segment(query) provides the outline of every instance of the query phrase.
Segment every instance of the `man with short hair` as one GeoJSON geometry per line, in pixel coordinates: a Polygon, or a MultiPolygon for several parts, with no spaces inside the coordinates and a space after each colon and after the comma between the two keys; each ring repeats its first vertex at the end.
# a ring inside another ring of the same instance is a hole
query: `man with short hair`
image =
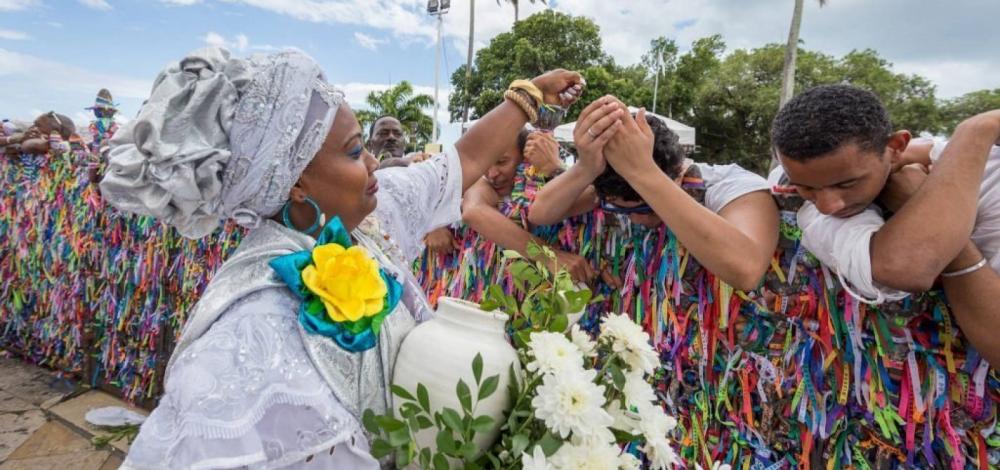
{"type": "Polygon", "coordinates": [[[370,126],[368,146],[369,150],[380,161],[380,168],[399,166],[407,166],[415,161],[411,158],[404,158],[405,149],[407,144],[406,134],[400,121],[392,116],[385,115],[375,119],[370,126]]]}
{"type": "Polygon", "coordinates": [[[780,110],[773,123],[772,140],[783,168],[772,173],[772,183],[784,178],[808,201],[797,213],[803,246],[837,273],[848,292],[860,299],[872,303],[904,298],[908,293],[929,290],[940,275],[951,309],[967,338],[991,364],[1000,364],[1000,342],[990,336],[1000,329],[1000,312],[994,302],[1000,295],[1000,195],[994,189],[1000,181],[1000,127],[1000,110],[978,115],[958,125],[949,143],[912,145],[909,131],[894,131],[887,111],[874,94],[849,85],[819,86],[796,96],[780,110]],[[883,210],[894,213],[886,220],[883,210]]]}

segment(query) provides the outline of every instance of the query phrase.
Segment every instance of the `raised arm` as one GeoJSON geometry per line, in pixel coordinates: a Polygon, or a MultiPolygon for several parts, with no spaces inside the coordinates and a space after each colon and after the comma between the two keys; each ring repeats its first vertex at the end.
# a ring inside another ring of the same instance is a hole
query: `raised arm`
{"type": "Polygon", "coordinates": [[[596,195],[591,184],[605,169],[604,146],[621,126],[621,117],[625,114],[613,97],[605,96],[594,101],[583,110],[574,130],[574,140],[579,156],[579,161],[560,176],[547,183],[536,195],[529,210],[528,221],[534,225],[549,225],[594,208],[596,204],[596,195]]]}
{"type": "MultiPolygon", "coordinates": [[[[469,189],[503,153],[507,150],[527,121],[527,114],[516,104],[507,99],[483,117],[458,140],[456,147],[461,160],[463,175],[463,190],[469,189]]],[[[543,93],[545,103],[566,106],[571,104],[581,95],[584,82],[580,74],[560,69],[548,72],[530,81],[543,93]]]]}
{"type": "Polygon", "coordinates": [[[701,264],[733,287],[744,290],[755,289],[765,273],[777,244],[778,213],[775,203],[766,191],[752,192],[737,198],[728,204],[717,214],[695,201],[677,184],[657,167],[652,158],[653,136],[645,118],[645,111],[641,109],[635,119],[624,118],[622,127],[609,142],[605,150],[607,160],[629,183],[701,264]]]}
{"type": "MultiPolygon", "coordinates": [[[[967,119],[958,126],[941,157],[911,198],[873,235],[870,246],[873,278],[879,283],[898,289],[914,292],[929,289],[937,277],[959,254],[968,243],[975,221],[980,187],[986,162],[991,148],[1000,138],[1000,109],[967,119]]],[[[890,180],[889,186],[899,182],[908,174],[896,173],[890,180]]]]}
{"type": "MultiPolygon", "coordinates": [[[[462,220],[483,237],[496,243],[506,249],[511,249],[527,257],[527,246],[533,241],[540,245],[545,244],[541,239],[533,235],[502,214],[497,208],[499,198],[495,190],[484,180],[480,180],[466,192],[462,205],[462,220]]],[[[588,282],[595,276],[595,272],[588,262],[580,256],[556,250],[557,262],[568,270],[575,281],[588,282]]]]}

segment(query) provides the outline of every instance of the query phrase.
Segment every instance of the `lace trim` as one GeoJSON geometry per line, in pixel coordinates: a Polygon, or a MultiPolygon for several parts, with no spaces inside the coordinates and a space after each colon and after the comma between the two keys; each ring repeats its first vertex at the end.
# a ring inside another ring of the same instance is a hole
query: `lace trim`
{"type": "MultiPolygon", "coordinates": [[[[315,409],[323,416],[325,421],[340,421],[339,418],[350,417],[346,412],[343,417],[335,417],[336,412],[320,400],[310,401],[311,399],[322,397],[324,390],[320,389],[318,393],[312,395],[294,394],[287,391],[269,393],[265,392],[264,397],[256,401],[251,411],[241,419],[228,422],[199,415],[195,418],[190,419],[186,418],[178,421],[176,435],[180,436],[174,441],[179,441],[189,437],[200,437],[214,439],[236,439],[250,431],[264,417],[271,407],[282,405],[301,406],[315,409]],[[193,419],[203,419],[202,423],[196,423],[193,419]]],[[[175,447],[176,443],[169,448],[172,453],[175,447]]],[[[330,400],[335,399],[330,393],[330,400]]],[[[351,419],[352,424],[358,424],[351,419]]]]}
{"type": "MultiPolygon", "coordinates": [[[[357,431],[343,430],[327,441],[305,449],[287,453],[282,458],[270,461],[266,461],[267,457],[264,452],[257,452],[246,456],[210,459],[204,460],[187,468],[193,470],[246,467],[251,467],[255,470],[267,470],[284,467],[303,460],[309,457],[348,442],[350,437],[357,435],[357,431]]],[[[153,467],[146,466],[136,467],[127,456],[119,470],[148,470],[171,469],[166,465],[160,465],[153,467]]]]}

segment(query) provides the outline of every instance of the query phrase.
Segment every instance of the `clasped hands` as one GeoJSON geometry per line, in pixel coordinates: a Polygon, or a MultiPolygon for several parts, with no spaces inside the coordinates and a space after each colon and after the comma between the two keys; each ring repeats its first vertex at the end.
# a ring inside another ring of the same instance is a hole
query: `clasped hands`
{"type": "Polygon", "coordinates": [[[613,96],[607,95],[594,101],[583,110],[574,130],[574,142],[578,150],[578,164],[591,176],[595,178],[601,174],[609,163],[621,175],[627,179],[631,176],[651,171],[659,171],[652,158],[653,153],[654,135],[646,120],[645,110],[641,108],[634,118],[630,113],[626,105],[613,96]]]}

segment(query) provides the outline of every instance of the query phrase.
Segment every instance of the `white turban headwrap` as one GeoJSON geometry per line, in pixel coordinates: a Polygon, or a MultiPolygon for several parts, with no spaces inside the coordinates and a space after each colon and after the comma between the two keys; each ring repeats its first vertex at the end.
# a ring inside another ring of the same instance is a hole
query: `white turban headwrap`
{"type": "Polygon", "coordinates": [[[117,133],[111,141],[108,170],[100,186],[104,199],[121,210],[160,218],[191,239],[210,235],[227,218],[247,227],[255,228],[262,219],[275,215],[287,199],[291,188],[322,145],[344,96],[327,84],[318,63],[302,52],[288,51],[270,55],[258,55],[245,59],[231,58],[229,52],[220,48],[204,48],[193,52],[158,75],[150,97],[134,120],[117,133]]]}

